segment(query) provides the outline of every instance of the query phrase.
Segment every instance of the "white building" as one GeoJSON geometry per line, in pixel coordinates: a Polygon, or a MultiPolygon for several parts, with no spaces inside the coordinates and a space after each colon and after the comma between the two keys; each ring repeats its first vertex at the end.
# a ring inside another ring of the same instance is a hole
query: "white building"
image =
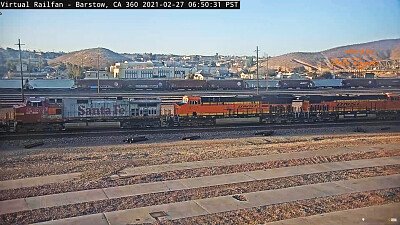
{"type": "Polygon", "coordinates": [[[110,72],[114,73],[114,78],[125,79],[184,79],[188,74],[192,74],[195,72],[195,68],[173,67],[155,67],[152,62],[125,62],[121,63],[117,63],[113,66],[110,67],[110,72]]]}

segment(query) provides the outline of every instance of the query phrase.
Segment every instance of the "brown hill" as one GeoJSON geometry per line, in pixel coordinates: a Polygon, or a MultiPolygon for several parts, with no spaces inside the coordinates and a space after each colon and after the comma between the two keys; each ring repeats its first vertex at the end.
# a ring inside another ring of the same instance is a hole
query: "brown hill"
{"type": "Polygon", "coordinates": [[[104,48],[91,48],[93,49],[88,49],[72,52],[61,56],[49,61],[49,65],[55,65],[63,63],[70,63],[76,65],[83,65],[85,67],[97,68],[97,59],[98,55],[100,56],[99,61],[100,68],[108,67],[112,65],[116,62],[119,62],[129,60],[129,59],[123,56],[108,49],[104,48]]]}
{"type": "MultiPolygon", "coordinates": [[[[355,58],[360,58],[360,61],[365,61],[369,62],[375,59],[375,61],[394,59],[400,59],[400,39],[390,39],[386,40],[383,40],[359,44],[350,45],[338,47],[319,52],[300,52],[290,53],[275,57],[269,58],[269,67],[276,69],[280,68],[284,70],[285,68],[290,69],[307,65],[311,67],[326,69],[332,68],[331,60],[336,58],[340,60],[346,59],[352,63],[353,63],[355,58]],[[373,50],[372,54],[346,54],[345,50],[350,50],[355,49],[359,50],[364,49],[373,50]]],[[[260,65],[265,68],[266,62],[264,62],[260,65]]]]}

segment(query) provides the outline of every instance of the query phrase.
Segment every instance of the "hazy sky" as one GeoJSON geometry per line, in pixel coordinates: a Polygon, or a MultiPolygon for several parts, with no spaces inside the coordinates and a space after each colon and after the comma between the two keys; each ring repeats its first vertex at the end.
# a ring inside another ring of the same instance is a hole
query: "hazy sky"
{"type": "Polygon", "coordinates": [[[217,53],[224,55],[254,55],[255,45],[259,45],[261,57],[266,53],[273,56],[295,51],[318,51],[343,45],[400,37],[400,0],[271,0],[241,0],[241,10],[82,10],[0,10],[0,47],[13,47],[19,37],[25,45],[25,49],[48,51],[72,51],[96,47],[104,47],[120,53],[124,52],[135,53],[141,52],[213,55],[217,53]]]}

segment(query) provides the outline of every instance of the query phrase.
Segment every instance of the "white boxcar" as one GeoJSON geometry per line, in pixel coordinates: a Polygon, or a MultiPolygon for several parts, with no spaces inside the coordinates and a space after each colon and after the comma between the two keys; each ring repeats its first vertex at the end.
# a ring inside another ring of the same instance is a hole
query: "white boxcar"
{"type": "MultiPolygon", "coordinates": [[[[19,79],[0,79],[0,89],[21,89],[21,80],[19,79]]],[[[25,80],[23,82],[25,87],[25,80]]]]}
{"type": "Polygon", "coordinates": [[[318,88],[325,87],[338,88],[342,86],[342,79],[314,79],[316,80],[312,80],[313,86],[313,87],[318,88]]]}
{"type": "Polygon", "coordinates": [[[32,80],[29,80],[27,84],[27,88],[32,89],[74,89],[75,87],[75,85],[74,80],[66,79],[36,79],[32,80]]]}
{"type": "MultiPolygon", "coordinates": [[[[244,80],[245,84],[246,84],[246,88],[251,89],[253,88],[257,88],[257,80],[244,80]]],[[[268,87],[271,88],[277,88],[278,86],[278,80],[269,80],[268,83],[268,87]]],[[[259,80],[259,88],[266,88],[267,84],[267,81],[265,80],[259,80]]]]}

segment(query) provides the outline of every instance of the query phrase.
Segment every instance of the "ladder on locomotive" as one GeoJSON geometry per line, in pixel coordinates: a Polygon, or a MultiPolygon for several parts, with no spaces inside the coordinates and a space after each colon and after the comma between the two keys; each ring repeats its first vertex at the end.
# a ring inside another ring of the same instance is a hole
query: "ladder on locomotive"
{"type": "Polygon", "coordinates": [[[173,125],[174,127],[178,127],[179,125],[179,117],[175,115],[173,118],[173,125]]]}

